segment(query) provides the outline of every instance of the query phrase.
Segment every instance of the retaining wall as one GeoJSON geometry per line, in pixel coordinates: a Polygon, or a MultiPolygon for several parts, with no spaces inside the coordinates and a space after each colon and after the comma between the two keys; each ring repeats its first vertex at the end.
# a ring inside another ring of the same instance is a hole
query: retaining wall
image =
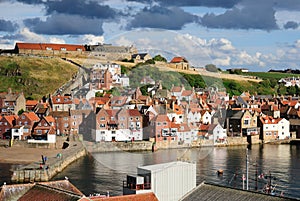
{"type": "Polygon", "coordinates": [[[85,140],[84,145],[87,151],[91,153],[102,152],[108,152],[127,151],[151,151],[152,149],[152,142],[148,141],[143,141],[139,142],[139,141],[123,143],[125,142],[90,142],[86,141],[85,140]]]}

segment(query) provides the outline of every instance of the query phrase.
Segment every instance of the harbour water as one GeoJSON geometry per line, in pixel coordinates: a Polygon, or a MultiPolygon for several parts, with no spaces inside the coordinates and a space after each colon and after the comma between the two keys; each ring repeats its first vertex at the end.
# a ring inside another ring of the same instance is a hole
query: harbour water
{"type": "MultiPolygon", "coordinates": [[[[178,159],[197,163],[197,185],[204,181],[221,185],[239,188],[243,188],[242,176],[246,173],[246,146],[236,146],[234,147],[208,147],[196,149],[181,149],[159,150],[155,152],[136,152],[132,153],[128,152],[97,153],[81,158],[69,166],[52,179],[54,180],[67,178],[86,195],[95,193],[106,194],[108,190],[110,195],[121,195],[123,182],[127,174],[135,174],[137,166],[147,165],[174,161],[178,159]],[[217,172],[219,169],[223,169],[223,174],[218,176],[217,172]]],[[[249,186],[249,190],[256,190],[261,191],[268,182],[271,182],[275,189],[274,193],[296,198],[300,198],[300,162],[300,145],[254,145],[248,148],[249,186]]],[[[1,183],[5,178],[5,174],[1,171],[1,183]]],[[[3,164],[0,164],[0,169],[3,169],[3,164]]]]}

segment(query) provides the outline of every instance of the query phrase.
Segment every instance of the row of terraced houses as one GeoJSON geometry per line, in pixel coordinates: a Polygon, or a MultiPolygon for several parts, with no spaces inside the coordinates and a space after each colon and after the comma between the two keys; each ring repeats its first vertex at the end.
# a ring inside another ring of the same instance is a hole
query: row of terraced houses
{"type": "MultiPolygon", "coordinates": [[[[82,134],[85,140],[94,141],[134,141],[138,140],[173,141],[180,143],[192,143],[198,140],[210,140],[216,143],[226,143],[227,137],[234,137],[259,136],[261,140],[267,141],[279,139],[286,139],[291,137],[291,133],[295,133],[299,138],[300,112],[300,103],[298,98],[292,97],[253,96],[246,92],[238,96],[230,97],[226,93],[214,88],[206,89],[196,89],[192,88],[186,89],[185,85],[173,86],[169,89],[163,89],[160,81],[156,81],[148,76],[141,78],[142,84],[150,84],[148,89],[149,95],[143,95],[140,88],[131,88],[127,85],[129,80],[125,82],[127,86],[121,86],[123,90],[118,97],[105,92],[99,85],[87,84],[95,87],[84,87],[74,90],[72,94],[49,96],[45,101],[25,100],[24,93],[15,93],[10,90],[0,94],[1,117],[0,122],[0,137],[4,139],[11,138],[36,142],[54,143],[57,135],[73,135],[82,134]],[[94,96],[97,91],[102,93],[101,97],[94,96]]],[[[121,71],[108,69],[117,67],[115,65],[107,65],[107,69],[102,72],[109,72],[109,78],[115,77],[121,71]]],[[[110,79],[103,79],[100,84],[112,87],[121,85],[110,79]]],[[[95,71],[91,70],[91,82],[99,82],[93,74],[95,71]]],[[[98,64],[95,68],[100,69],[98,64]]],[[[100,65],[102,69],[105,65],[100,65]]]]}

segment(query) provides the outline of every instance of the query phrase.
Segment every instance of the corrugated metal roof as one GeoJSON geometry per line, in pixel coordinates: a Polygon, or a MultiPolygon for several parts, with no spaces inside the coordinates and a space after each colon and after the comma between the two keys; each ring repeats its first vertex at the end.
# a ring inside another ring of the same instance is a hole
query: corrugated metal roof
{"type": "Polygon", "coordinates": [[[199,185],[193,190],[184,196],[181,200],[184,201],[196,201],[194,200],[201,201],[253,201],[257,201],[262,200],[267,201],[271,200],[274,201],[281,200],[279,201],[288,200],[297,200],[290,198],[273,196],[257,192],[241,190],[242,189],[236,189],[217,185],[213,184],[202,183],[199,185]]]}

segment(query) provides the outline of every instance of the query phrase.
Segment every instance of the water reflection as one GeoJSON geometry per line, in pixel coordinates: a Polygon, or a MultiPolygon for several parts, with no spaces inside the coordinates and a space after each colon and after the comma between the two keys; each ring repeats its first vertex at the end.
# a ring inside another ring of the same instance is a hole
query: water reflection
{"type": "MultiPolygon", "coordinates": [[[[246,146],[239,146],[227,148],[213,148],[166,150],[160,150],[154,153],[150,152],[132,153],[123,152],[113,153],[100,153],[91,155],[83,158],[73,163],[61,173],[57,175],[54,179],[62,179],[66,176],[82,191],[88,195],[95,192],[102,193],[109,191],[111,195],[122,195],[122,182],[128,174],[136,173],[136,166],[155,164],[173,161],[178,159],[191,161],[197,163],[197,185],[203,181],[239,188],[243,188],[242,175],[246,173],[246,146]],[[224,170],[223,176],[216,173],[219,168],[224,170]]],[[[292,197],[300,197],[300,181],[297,179],[300,175],[300,146],[291,145],[256,145],[249,148],[249,190],[261,190],[270,180],[266,177],[271,173],[273,178],[272,182],[276,187],[278,193],[284,192],[284,195],[292,197]],[[264,178],[258,178],[263,172],[264,178]]]]}

